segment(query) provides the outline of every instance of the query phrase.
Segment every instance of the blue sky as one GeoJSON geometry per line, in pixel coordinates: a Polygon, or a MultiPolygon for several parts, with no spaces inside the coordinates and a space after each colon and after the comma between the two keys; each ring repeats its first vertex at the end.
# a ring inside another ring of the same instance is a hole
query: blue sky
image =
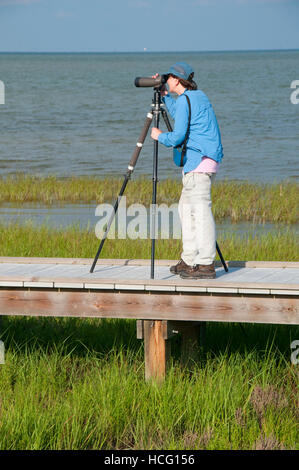
{"type": "Polygon", "coordinates": [[[299,49],[299,0],[119,0],[0,0],[0,51],[14,52],[18,51],[31,52],[97,52],[153,51],[190,51],[268,49],[299,49]]]}

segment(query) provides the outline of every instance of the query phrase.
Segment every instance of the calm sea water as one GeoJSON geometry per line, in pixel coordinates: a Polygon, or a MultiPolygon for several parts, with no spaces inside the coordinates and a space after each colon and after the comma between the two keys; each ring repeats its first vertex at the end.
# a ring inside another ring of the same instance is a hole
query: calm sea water
{"type": "MultiPolygon", "coordinates": [[[[54,174],[60,176],[113,174],[121,177],[125,172],[152,101],[153,89],[135,89],[134,82],[135,76],[149,76],[156,72],[165,73],[172,63],[183,60],[191,64],[195,70],[195,78],[199,87],[209,96],[217,116],[223,139],[224,157],[218,178],[258,181],[279,181],[286,178],[298,180],[299,172],[299,105],[290,104],[291,82],[299,78],[299,51],[277,51],[271,52],[167,53],[93,54],[0,54],[0,78],[5,84],[5,105],[0,105],[1,142],[0,147],[0,174],[5,175],[22,172],[40,175],[54,174]]],[[[170,150],[159,145],[159,178],[180,177],[180,170],[173,165],[170,150]]],[[[135,175],[145,174],[150,177],[152,173],[153,144],[149,134],[136,166],[135,175]]],[[[161,129],[166,130],[162,122],[161,129]]]]}

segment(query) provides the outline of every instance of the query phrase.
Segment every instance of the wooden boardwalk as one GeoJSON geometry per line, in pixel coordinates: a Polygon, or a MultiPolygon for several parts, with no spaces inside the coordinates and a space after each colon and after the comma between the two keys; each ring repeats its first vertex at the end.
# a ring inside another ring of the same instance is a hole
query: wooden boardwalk
{"type": "Polygon", "coordinates": [[[106,318],[129,318],[137,320],[138,337],[145,339],[146,379],[153,376],[163,378],[165,374],[169,340],[175,330],[181,332],[186,336],[194,336],[196,327],[207,321],[284,324],[294,325],[299,324],[299,263],[269,262],[228,262],[229,270],[227,274],[221,264],[216,265],[216,280],[184,280],[170,273],[169,266],[176,262],[169,260],[157,260],[155,264],[155,279],[150,279],[150,260],[99,260],[93,273],[89,272],[93,259],[43,258],[14,258],[0,257],[0,315],[63,316],[106,318]]]}

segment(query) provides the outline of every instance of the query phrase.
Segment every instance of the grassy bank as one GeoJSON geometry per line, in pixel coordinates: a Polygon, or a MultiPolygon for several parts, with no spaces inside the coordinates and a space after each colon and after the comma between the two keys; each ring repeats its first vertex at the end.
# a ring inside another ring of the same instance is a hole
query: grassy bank
{"type": "MultiPolygon", "coordinates": [[[[51,229],[46,226],[35,226],[29,223],[24,226],[19,224],[0,225],[0,256],[26,256],[93,258],[98,248],[100,241],[93,232],[80,229],[77,225],[67,228],[51,229]]],[[[256,236],[249,234],[241,237],[233,233],[229,233],[218,236],[218,242],[222,252],[227,260],[233,260],[298,261],[298,241],[296,232],[287,228],[284,232],[267,233],[256,236]]],[[[149,259],[151,254],[151,240],[132,239],[118,240],[107,239],[101,254],[101,258],[124,258],[149,259]]],[[[173,239],[167,240],[163,239],[156,242],[156,259],[179,259],[182,248],[180,240],[173,239]]]]}
{"type": "MultiPolygon", "coordinates": [[[[299,187],[297,183],[287,182],[272,184],[257,184],[246,182],[224,181],[216,181],[212,191],[213,209],[216,221],[230,218],[233,223],[241,221],[252,221],[256,223],[271,222],[294,223],[298,222],[298,209],[299,187]]],[[[20,174],[12,177],[0,178],[0,203],[9,202],[16,204],[21,204],[25,202],[35,202],[44,204],[63,203],[92,203],[96,204],[114,201],[119,192],[123,179],[119,178],[74,177],[61,179],[55,176],[41,177],[20,174]]],[[[151,205],[152,183],[151,178],[141,178],[131,179],[126,190],[127,204],[140,203],[147,206],[151,205]]],[[[157,202],[169,204],[178,202],[182,185],[179,180],[166,179],[159,182],[158,187],[157,202]]]]}
{"type": "MultiPolygon", "coordinates": [[[[236,324],[207,323],[205,347],[197,349],[197,360],[185,367],[180,362],[180,336],[173,338],[171,365],[165,381],[161,386],[144,382],[143,342],[136,339],[136,322],[131,320],[58,318],[2,317],[0,339],[6,344],[5,364],[0,366],[0,449],[237,449],[298,449],[298,365],[292,365],[290,343],[299,336],[298,327],[244,324],[242,329],[236,324]]],[[[82,257],[93,258],[100,242],[93,233],[75,226],[61,229],[51,229],[45,225],[37,227],[29,223],[25,226],[20,224],[0,225],[0,256],[82,257]]],[[[293,185],[263,187],[226,182],[214,187],[219,192],[213,207],[218,205],[218,217],[238,221],[253,217],[291,224],[296,218],[297,187],[293,185]]],[[[240,236],[228,233],[217,239],[226,260],[298,260],[298,243],[296,233],[290,225],[282,232],[240,236]]],[[[11,190],[5,193],[9,180],[0,180],[0,201],[20,202],[29,201],[35,191],[36,202],[90,202],[100,194],[109,193],[113,199],[119,182],[92,179],[95,192],[98,184],[104,193],[90,192],[92,186],[82,181],[82,187],[75,192],[70,179],[70,193],[66,192],[67,184],[61,186],[61,193],[55,193],[61,183],[57,178],[40,180],[22,178],[19,189],[11,183],[11,190]],[[84,199],[88,194],[93,195],[90,200],[84,199]]],[[[150,258],[151,240],[108,240],[101,255],[105,258],[150,258]]],[[[156,258],[179,259],[181,250],[181,240],[157,240],[156,258]]],[[[164,188],[164,202],[175,202],[179,196],[180,183],[160,182],[158,188],[164,188]]],[[[151,183],[147,181],[134,187],[131,203],[142,197],[145,204],[150,203],[151,183]]]]}
{"type": "Polygon", "coordinates": [[[0,366],[0,394],[1,398],[0,449],[293,449],[297,446],[296,421],[298,417],[297,399],[298,367],[290,364],[290,341],[296,337],[295,330],[285,326],[245,325],[245,337],[237,324],[207,324],[206,350],[199,350],[198,361],[184,367],[179,363],[180,337],[172,341],[172,365],[165,381],[160,387],[144,381],[143,344],[136,339],[135,322],[128,320],[17,318],[3,318],[3,338],[7,348],[5,365],[0,366]]]}

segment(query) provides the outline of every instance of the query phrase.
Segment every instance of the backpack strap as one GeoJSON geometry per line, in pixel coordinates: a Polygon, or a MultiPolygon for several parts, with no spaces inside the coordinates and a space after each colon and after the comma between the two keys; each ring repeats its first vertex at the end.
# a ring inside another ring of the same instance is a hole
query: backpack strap
{"type": "Polygon", "coordinates": [[[190,131],[191,113],[191,104],[188,95],[185,95],[187,100],[189,110],[188,123],[187,131],[185,137],[183,144],[181,155],[181,160],[180,165],[182,168],[183,164],[183,160],[186,153],[187,142],[189,135],[190,131]]]}

